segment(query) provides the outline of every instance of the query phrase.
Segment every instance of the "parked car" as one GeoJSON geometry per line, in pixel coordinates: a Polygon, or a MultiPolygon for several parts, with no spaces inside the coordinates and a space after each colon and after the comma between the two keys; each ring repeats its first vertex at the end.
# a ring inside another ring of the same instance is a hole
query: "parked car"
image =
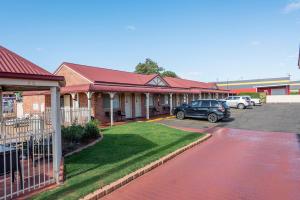
{"type": "Polygon", "coordinates": [[[222,100],[195,100],[197,101],[192,101],[191,104],[184,104],[178,107],[176,107],[173,113],[177,118],[182,120],[183,119],[187,117],[196,118],[201,118],[208,119],[208,121],[214,123],[222,119],[229,118],[231,113],[230,112],[230,108],[227,106],[226,101],[222,100]]]}
{"type": "Polygon", "coordinates": [[[261,105],[262,103],[260,99],[258,98],[251,98],[250,96],[246,96],[250,98],[251,105],[254,106],[261,105]]]}
{"type": "Polygon", "coordinates": [[[247,96],[230,96],[225,99],[228,106],[231,107],[240,109],[244,109],[250,107],[251,107],[251,101],[249,97],[247,96]]]}

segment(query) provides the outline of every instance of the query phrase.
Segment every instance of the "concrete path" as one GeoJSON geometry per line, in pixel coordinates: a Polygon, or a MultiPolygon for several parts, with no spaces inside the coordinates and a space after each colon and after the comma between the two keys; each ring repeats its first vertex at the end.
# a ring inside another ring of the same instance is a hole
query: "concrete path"
{"type": "Polygon", "coordinates": [[[268,199],[277,200],[300,200],[300,136],[296,134],[287,133],[252,131],[226,128],[220,128],[215,130],[212,138],[205,142],[180,155],[174,159],[146,174],[107,196],[103,199],[110,200],[132,200],[136,199],[151,200],[183,199],[185,200],[194,199],[217,200],[247,199],[263,200],[268,199]]]}

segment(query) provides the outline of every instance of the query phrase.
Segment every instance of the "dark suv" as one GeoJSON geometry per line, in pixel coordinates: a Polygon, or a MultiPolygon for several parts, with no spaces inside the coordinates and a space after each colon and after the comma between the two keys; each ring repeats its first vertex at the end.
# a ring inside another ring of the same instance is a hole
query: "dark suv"
{"type": "Polygon", "coordinates": [[[175,109],[173,113],[178,119],[184,119],[185,117],[200,118],[204,118],[209,120],[207,121],[214,123],[222,119],[229,118],[230,116],[230,109],[226,103],[226,101],[220,100],[195,100],[197,101],[192,101],[191,104],[183,104],[175,109]]]}

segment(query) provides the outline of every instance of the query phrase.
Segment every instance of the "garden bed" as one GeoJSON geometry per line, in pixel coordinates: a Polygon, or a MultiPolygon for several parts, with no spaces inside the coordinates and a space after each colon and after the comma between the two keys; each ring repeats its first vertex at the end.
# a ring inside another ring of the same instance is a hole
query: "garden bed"
{"type": "Polygon", "coordinates": [[[85,126],[79,125],[74,125],[76,124],[66,127],[62,127],[62,154],[65,155],[75,151],[93,142],[101,137],[102,137],[100,132],[99,125],[98,121],[94,120],[96,121],[91,121],[84,125],[85,126]]]}
{"type": "Polygon", "coordinates": [[[154,123],[140,122],[135,122],[124,125],[108,128],[102,131],[104,137],[102,141],[80,152],[65,158],[66,180],[64,184],[57,188],[40,194],[34,197],[34,199],[78,199],[120,178],[125,176],[138,169],[182,147],[199,139],[204,134],[186,132],[154,123]]]}

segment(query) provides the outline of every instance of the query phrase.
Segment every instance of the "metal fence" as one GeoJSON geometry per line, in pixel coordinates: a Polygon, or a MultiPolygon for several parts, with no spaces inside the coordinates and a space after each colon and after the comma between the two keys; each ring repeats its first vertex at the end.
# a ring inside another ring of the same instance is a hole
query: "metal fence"
{"type": "Polygon", "coordinates": [[[55,182],[53,170],[53,148],[52,139],[54,136],[54,132],[51,124],[42,116],[36,116],[30,118],[2,120],[0,124],[1,133],[0,138],[0,195],[0,199],[10,199],[39,188],[55,182]]]}

